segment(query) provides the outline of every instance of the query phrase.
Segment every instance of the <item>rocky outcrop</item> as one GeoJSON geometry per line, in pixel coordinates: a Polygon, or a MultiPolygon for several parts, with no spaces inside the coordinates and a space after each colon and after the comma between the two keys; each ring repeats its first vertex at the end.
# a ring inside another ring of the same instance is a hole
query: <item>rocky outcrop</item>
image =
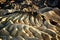
{"type": "Polygon", "coordinates": [[[59,3],[60,1],[58,0],[50,0],[52,1],[46,0],[0,0],[0,39],[3,40],[60,40],[60,14],[59,3]]]}
{"type": "MultiPolygon", "coordinates": [[[[1,27],[0,32],[0,36],[2,39],[11,40],[16,40],[14,39],[19,40],[60,40],[60,16],[59,12],[60,14],[60,9],[56,8],[55,8],[51,10],[46,12],[41,13],[39,12],[40,13],[34,12],[32,13],[34,14],[28,13],[20,13],[16,12],[18,13],[9,14],[4,16],[0,16],[0,21],[1,19],[0,24],[0,29],[1,27]],[[36,14],[36,15],[35,16],[35,14],[36,14]]],[[[43,11],[44,11],[44,10],[43,9],[43,11]]]]}

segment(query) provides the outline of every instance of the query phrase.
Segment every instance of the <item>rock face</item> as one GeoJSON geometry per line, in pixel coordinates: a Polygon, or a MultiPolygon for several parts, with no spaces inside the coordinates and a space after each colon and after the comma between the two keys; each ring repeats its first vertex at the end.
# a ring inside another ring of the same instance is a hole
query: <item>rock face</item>
{"type": "MultiPolygon", "coordinates": [[[[22,13],[16,12],[18,13],[9,14],[4,16],[0,16],[0,38],[4,40],[4,39],[9,40],[60,40],[60,16],[59,12],[60,14],[60,9],[56,8],[52,9],[52,10],[42,13],[33,12],[33,14],[29,13],[24,13],[20,12],[22,13]]],[[[44,11],[44,10],[43,9],[43,11],[44,11]]]]}
{"type": "Polygon", "coordinates": [[[9,9],[13,8],[17,9],[17,6],[19,10],[19,8],[23,9],[25,8],[36,9],[34,10],[38,9],[43,8],[47,6],[50,7],[54,7],[52,8],[56,7],[60,8],[59,3],[60,5],[60,1],[58,0],[0,0],[0,7],[4,9],[9,9]],[[23,6],[23,7],[22,8],[22,6],[23,6]]]}
{"type": "Polygon", "coordinates": [[[47,0],[46,1],[46,2],[43,0],[7,0],[3,1],[5,0],[0,0],[0,6],[1,4],[0,9],[0,39],[3,40],[60,40],[60,11],[59,7],[56,7],[57,3],[58,2],[59,4],[59,0],[57,1],[57,0],[51,0],[51,1],[47,0]],[[52,5],[51,3],[50,5],[51,2],[52,1],[52,5]]]}

